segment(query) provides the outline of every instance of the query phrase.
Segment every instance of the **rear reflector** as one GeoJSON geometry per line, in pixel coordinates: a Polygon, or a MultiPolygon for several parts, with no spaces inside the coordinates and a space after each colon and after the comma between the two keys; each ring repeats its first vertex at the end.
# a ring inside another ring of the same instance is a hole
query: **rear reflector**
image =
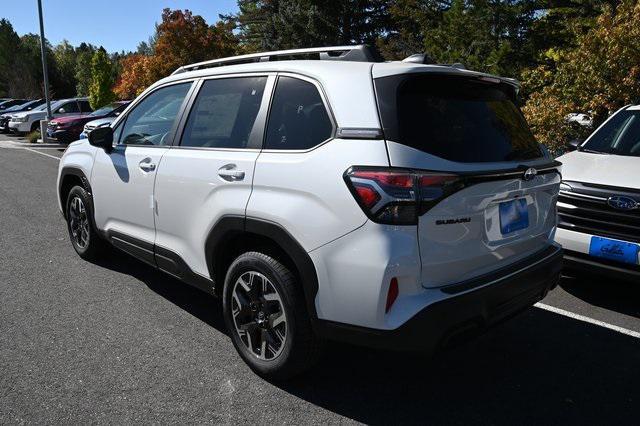
{"type": "Polygon", "coordinates": [[[388,313],[390,309],[398,297],[399,291],[397,277],[396,279],[395,277],[391,279],[389,288],[387,296],[386,304],[385,313],[388,313]]]}

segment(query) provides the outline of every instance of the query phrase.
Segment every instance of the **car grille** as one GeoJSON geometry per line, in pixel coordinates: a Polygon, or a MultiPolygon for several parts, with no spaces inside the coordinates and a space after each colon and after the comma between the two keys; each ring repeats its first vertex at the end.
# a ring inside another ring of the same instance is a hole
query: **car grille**
{"type": "Polygon", "coordinates": [[[55,130],[57,127],[57,123],[49,122],[47,126],[48,130],[55,130]]]}
{"type": "Polygon", "coordinates": [[[561,190],[558,199],[558,227],[565,229],[628,241],[640,242],[640,208],[629,210],[621,210],[611,207],[607,201],[609,197],[619,195],[631,198],[640,203],[640,191],[624,188],[611,187],[607,186],[566,181],[565,183],[572,187],[571,191],[561,190]]]}

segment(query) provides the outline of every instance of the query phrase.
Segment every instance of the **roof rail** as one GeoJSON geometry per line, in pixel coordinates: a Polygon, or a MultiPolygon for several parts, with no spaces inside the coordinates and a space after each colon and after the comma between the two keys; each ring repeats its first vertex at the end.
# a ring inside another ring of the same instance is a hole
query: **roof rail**
{"type": "Polygon", "coordinates": [[[183,66],[174,71],[172,75],[204,68],[256,62],[262,62],[293,59],[335,60],[342,61],[371,62],[379,62],[382,60],[377,52],[371,47],[367,45],[354,45],[352,46],[342,46],[322,47],[302,49],[294,49],[248,54],[225,58],[210,60],[183,66]]]}

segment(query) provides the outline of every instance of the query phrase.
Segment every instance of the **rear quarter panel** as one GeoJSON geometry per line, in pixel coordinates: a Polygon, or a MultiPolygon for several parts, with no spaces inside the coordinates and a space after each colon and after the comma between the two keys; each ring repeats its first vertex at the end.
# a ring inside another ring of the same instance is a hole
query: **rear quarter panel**
{"type": "Polygon", "coordinates": [[[262,152],[257,159],[254,177],[253,189],[247,208],[247,216],[272,221],[285,228],[301,245],[306,251],[310,251],[337,238],[363,225],[367,218],[353,197],[343,179],[344,172],[352,166],[363,165],[389,166],[384,140],[352,140],[334,139],[312,150],[305,152],[262,152]]]}

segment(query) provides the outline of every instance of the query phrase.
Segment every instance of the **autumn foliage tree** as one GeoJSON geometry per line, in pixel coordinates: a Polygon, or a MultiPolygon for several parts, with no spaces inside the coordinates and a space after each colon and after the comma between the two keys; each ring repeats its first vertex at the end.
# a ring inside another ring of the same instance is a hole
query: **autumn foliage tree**
{"type": "Polygon", "coordinates": [[[567,114],[574,112],[590,113],[594,119],[594,126],[602,123],[610,114],[626,104],[638,102],[640,98],[640,50],[637,45],[640,38],[640,0],[625,0],[615,9],[609,8],[598,17],[596,24],[592,29],[578,36],[576,48],[548,52],[548,63],[524,74],[524,90],[530,93],[524,112],[539,141],[553,148],[561,148],[570,138],[586,136],[592,129],[573,126],[565,120],[567,114]]]}
{"type": "Polygon", "coordinates": [[[139,54],[128,56],[122,60],[122,72],[115,88],[116,94],[122,98],[131,98],[142,92],[148,85],[170,74],[179,67],[186,64],[233,55],[237,52],[238,41],[233,32],[234,25],[229,22],[220,21],[210,27],[201,15],[193,15],[190,11],[164,9],[162,13],[162,22],[158,25],[152,55],[143,55],[139,54]]]}

